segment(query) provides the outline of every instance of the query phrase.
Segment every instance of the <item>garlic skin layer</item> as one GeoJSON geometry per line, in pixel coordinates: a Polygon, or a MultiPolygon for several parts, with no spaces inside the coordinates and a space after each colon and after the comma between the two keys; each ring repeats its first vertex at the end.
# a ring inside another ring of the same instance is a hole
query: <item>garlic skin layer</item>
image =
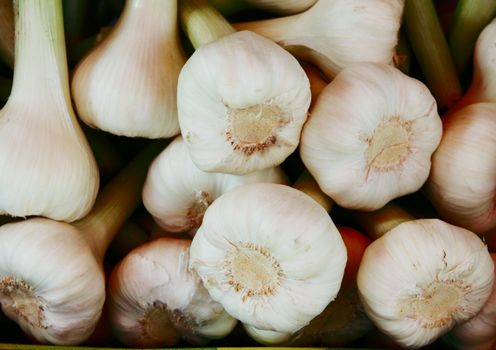
{"type": "Polygon", "coordinates": [[[127,0],[123,12],[111,33],[94,48],[76,67],[72,84],[72,92],[79,116],[88,125],[120,136],[154,138],[164,138],[179,134],[179,125],[177,119],[176,91],[178,75],[185,59],[179,42],[177,20],[177,0],[127,0]]]}
{"type": "Polygon", "coordinates": [[[404,4],[404,0],[325,0],[317,2],[305,12],[296,15],[279,18],[235,24],[236,30],[250,30],[271,39],[286,48],[300,58],[316,64],[330,79],[350,64],[361,62],[373,62],[387,64],[392,64],[396,46],[398,42],[398,34],[401,23],[404,4]]]}
{"type": "Polygon", "coordinates": [[[478,236],[468,230],[448,224],[438,219],[419,219],[400,224],[372,243],[366,250],[358,272],[357,280],[360,297],[368,315],[378,328],[402,346],[409,348],[418,348],[431,343],[447,332],[454,326],[475,316],[481,309],[491,293],[494,277],[494,265],[487,248],[478,236]]]}
{"type": "Polygon", "coordinates": [[[347,258],[346,249],[340,235],[326,211],[315,201],[302,192],[285,185],[258,183],[240,186],[222,195],[206,211],[204,219],[193,240],[190,250],[190,266],[200,277],[213,299],[221,303],[230,315],[251,327],[271,333],[293,333],[307,324],[325,308],[335,297],[340,287],[347,258]]]}
{"type": "Polygon", "coordinates": [[[143,200],[144,206],[162,228],[170,232],[188,232],[193,235],[201,223],[205,211],[214,200],[224,193],[233,188],[244,184],[260,182],[266,182],[286,184],[287,180],[283,171],[278,167],[268,168],[244,175],[235,175],[220,173],[205,172],[197,168],[191,159],[186,144],[180,135],[156,158],[150,167],[143,189],[143,200]]]}
{"type": "Polygon", "coordinates": [[[444,128],[442,140],[432,159],[432,169],[426,185],[427,193],[431,202],[438,212],[441,218],[456,225],[464,227],[479,234],[492,229],[496,226],[496,209],[494,199],[496,192],[496,122],[494,117],[496,113],[496,103],[477,103],[465,107],[453,113],[443,120],[444,128]]]}
{"type": "Polygon", "coordinates": [[[300,150],[302,160],[323,191],[341,206],[349,209],[372,210],[379,209],[391,200],[400,196],[417,191],[425,182],[429,174],[432,154],[440,142],[442,131],[442,124],[437,112],[436,103],[427,87],[419,81],[409,77],[393,67],[380,64],[360,63],[344,69],[320,94],[311,112],[311,116],[303,128],[300,150]]]}
{"type": "Polygon", "coordinates": [[[230,333],[236,324],[236,320],[228,315],[219,303],[212,300],[197,275],[188,270],[190,241],[170,238],[158,238],[133,250],[119,263],[111,274],[110,285],[110,319],[114,333],[119,340],[128,346],[141,347],[174,346],[182,337],[194,344],[206,343],[209,339],[221,338],[230,333]]]}
{"type": "Polygon", "coordinates": [[[105,297],[105,290],[103,269],[96,261],[87,243],[79,231],[69,224],[42,218],[34,218],[21,222],[1,225],[0,230],[0,302],[4,313],[21,327],[25,333],[30,334],[43,343],[70,345],[81,343],[91,335],[100,316],[105,297]]]}
{"type": "Polygon", "coordinates": [[[297,60],[275,43],[256,34],[246,31],[234,33],[198,48],[185,64],[180,74],[178,84],[178,109],[181,132],[195,165],[203,171],[228,173],[240,175],[278,165],[295,150],[299,142],[301,130],[307,118],[307,113],[311,99],[309,81],[297,60]]]}

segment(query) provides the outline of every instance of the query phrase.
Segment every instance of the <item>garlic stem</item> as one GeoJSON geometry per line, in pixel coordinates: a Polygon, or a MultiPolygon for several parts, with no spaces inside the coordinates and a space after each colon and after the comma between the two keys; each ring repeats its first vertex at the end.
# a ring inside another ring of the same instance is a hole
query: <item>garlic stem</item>
{"type": "Polygon", "coordinates": [[[455,65],[459,74],[463,74],[471,59],[477,38],[485,26],[493,19],[496,14],[496,1],[492,0],[459,0],[457,4],[455,13],[453,17],[448,37],[448,42],[455,65]]]}
{"type": "Polygon", "coordinates": [[[444,34],[432,0],[406,0],[405,5],[404,22],[410,43],[425,78],[425,82],[429,87],[437,102],[440,108],[451,107],[462,95],[462,91],[455,66],[444,34]]]}
{"type": "Polygon", "coordinates": [[[320,188],[316,181],[306,169],[300,174],[300,175],[292,187],[299,190],[303,192],[312,198],[317,202],[328,212],[330,212],[334,204],[331,198],[326,195],[320,188]]]}
{"type": "Polygon", "coordinates": [[[73,224],[81,231],[85,232],[85,236],[93,251],[98,261],[102,261],[108,246],[115,235],[133,211],[134,211],[141,201],[141,192],[146,175],[148,165],[164,147],[164,142],[153,142],[124,168],[100,193],[90,213],[82,219],[73,224]]]}
{"type": "Polygon", "coordinates": [[[179,2],[179,16],[182,29],[185,32],[195,49],[199,48],[201,46],[214,41],[222,37],[233,33],[236,31],[222,15],[212,6],[205,0],[183,0],[179,2]]]}
{"type": "Polygon", "coordinates": [[[14,45],[15,27],[14,13],[12,4],[12,0],[0,0],[0,57],[10,68],[14,68],[14,59],[15,49],[14,45]]]}

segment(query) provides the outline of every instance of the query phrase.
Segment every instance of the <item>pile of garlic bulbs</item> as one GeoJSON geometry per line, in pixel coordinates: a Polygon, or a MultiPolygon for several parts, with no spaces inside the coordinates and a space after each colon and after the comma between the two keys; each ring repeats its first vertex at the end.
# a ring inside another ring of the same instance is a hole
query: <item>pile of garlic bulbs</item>
{"type": "Polygon", "coordinates": [[[5,320],[0,318],[0,342],[141,348],[145,347],[234,346],[346,347],[491,349],[496,346],[495,279],[495,242],[496,142],[496,89],[492,92],[496,46],[496,1],[459,0],[450,5],[429,0],[122,0],[118,1],[0,0],[0,102],[0,208],[0,304],[5,320]]]}

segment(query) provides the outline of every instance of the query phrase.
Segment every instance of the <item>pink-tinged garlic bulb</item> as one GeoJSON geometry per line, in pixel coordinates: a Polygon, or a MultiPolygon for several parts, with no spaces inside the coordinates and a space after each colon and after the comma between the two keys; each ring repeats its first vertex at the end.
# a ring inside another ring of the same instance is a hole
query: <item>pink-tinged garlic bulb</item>
{"type": "Polygon", "coordinates": [[[436,109],[436,103],[428,89],[424,84],[402,73],[396,68],[381,64],[361,63],[345,68],[320,94],[311,112],[311,116],[303,129],[300,150],[301,157],[306,167],[317,181],[324,192],[341,206],[352,209],[369,210],[379,209],[391,200],[400,196],[417,191],[425,182],[429,174],[432,154],[440,142],[442,131],[442,124],[436,109]]]}
{"type": "Polygon", "coordinates": [[[173,346],[182,338],[193,344],[202,344],[211,339],[222,338],[231,332],[237,321],[228,315],[220,304],[212,300],[199,277],[188,268],[190,241],[163,237],[149,242],[131,251],[117,266],[112,272],[110,282],[110,321],[116,337],[124,344],[135,347],[148,347],[173,346]]]}
{"type": "Polygon", "coordinates": [[[494,275],[494,265],[486,246],[477,235],[465,229],[451,225],[437,219],[419,219],[400,224],[372,243],[366,250],[359,269],[357,280],[359,293],[367,314],[377,327],[403,347],[415,349],[430,344],[458,324],[472,318],[482,309],[492,290],[494,275]]]}
{"type": "Polygon", "coordinates": [[[132,137],[161,138],[170,137],[179,133],[176,98],[177,82],[179,72],[185,60],[179,41],[177,21],[177,0],[127,0],[122,14],[112,32],[91,51],[76,67],[72,84],[72,92],[79,116],[87,125],[118,135],[132,137]]]}
{"type": "Polygon", "coordinates": [[[164,229],[171,232],[189,232],[192,236],[201,224],[205,211],[214,200],[231,189],[244,184],[260,182],[266,182],[286,184],[287,180],[283,171],[278,167],[268,168],[244,175],[234,175],[221,173],[205,172],[197,168],[191,159],[185,142],[181,137],[177,137],[154,161],[149,169],[143,190],[143,202],[146,208],[153,216],[156,222],[164,229]]]}
{"type": "Polygon", "coordinates": [[[315,64],[329,77],[333,77],[350,64],[361,62],[373,62],[387,64],[392,64],[398,40],[398,34],[401,23],[404,4],[404,0],[321,0],[304,12],[296,15],[265,20],[235,24],[235,28],[239,30],[250,30],[273,40],[289,50],[297,56],[315,64]]]}

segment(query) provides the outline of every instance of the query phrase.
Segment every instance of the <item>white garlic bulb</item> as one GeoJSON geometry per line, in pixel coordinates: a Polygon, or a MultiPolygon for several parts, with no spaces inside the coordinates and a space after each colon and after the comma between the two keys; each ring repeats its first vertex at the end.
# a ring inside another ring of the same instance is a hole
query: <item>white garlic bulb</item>
{"type": "Polygon", "coordinates": [[[268,182],[285,184],[287,180],[285,175],[279,167],[272,167],[244,175],[235,175],[220,173],[204,172],[197,168],[191,159],[184,140],[179,136],[157,157],[149,168],[143,191],[143,202],[146,208],[153,216],[155,220],[161,227],[170,232],[189,232],[192,236],[201,223],[204,213],[208,206],[218,197],[229,190],[243,184],[259,182],[268,182]]]}
{"type": "Polygon", "coordinates": [[[0,112],[0,214],[19,216],[39,215],[65,221],[73,221],[86,215],[94,203],[99,185],[99,173],[94,157],[73,111],[70,99],[63,27],[62,8],[61,1],[25,1],[21,0],[16,2],[16,58],[12,91],[7,103],[0,112]]]}
{"type": "Polygon", "coordinates": [[[496,227],[496,215],[494,197],[496,189],[496,140],[494,136],[496,132],[496,122],[494,118],[496,111],[496,103],[476,103],[463,108],[443,119],[444,128],[442,140],[432,159],[432,170],[426,185],[426,190],[431,201],[441,218],[456,225],[464,227],[476,233],[482,233],[496,227]]]}
{"type": "Polygon", "coordinates": [[[308,78],[296,59],[287,52],[271,41],[251,32],[244,31],[231,34],[198,48],[186,63],[180,73],[178,84],[178,109],[181,132],[193,160],[197,167],[204,171],[222,172],[240,175],[278,165],[295,150],[299,142],[301,129],[307,118],[307,113],[311,98],[308,78]]]}
{"type": "Polygon", "coordinates": [[[110,321],[116,336],[124,344],[136,347],[174,346],[181,337],[195,344],[206,342],[208,339],[221,338],[230,333],[236,324],[236,320],[228,315],[219,303],[212,300],[197,275],[188,270],[190,241],[170,238],[158,238],[133,250],[119,263],[112,273],[110,283],[110,321]]]}
{"type": "Polygon", "coordinates": [[[194,237],[190,250],[190,267],[198,273],[213,299],[221,303],[229,314],[244,323],[259,330],[283,333],[293,333],[306,325],[334,299],[340,287],[346,262],[346,249],[340,235],[326,211],[315,201],[300,191],[284,185],[276,184],[259,183],[240,186],[222,195],[207,209],[202,224],[194,237]]]}
{"type": "Polygon", "coordinates": [[[87,124],[114,134],[131,137],[162,138],[179,134],[179,125],[177,119],[176,91],[179,72],[185,60],[179,41],[177,21],[177,0],[127,0],[123,12],[111,33],[90,52],[76,68],[72,84],[72,91],[79,116],[87,124]]]}
{"type": "Polygon", "coordinates": [[[487,248],[478,236],[468,230],[448,224],[438,219],[420,219],[402,223],[371,244],[366,250],[359,269],[357,280],[360,296],[367,314],[379,329],[402,346],[409,348],[417,348],[431,343],[458,323],[468,320],[479,312],[491,293],[494,277],[494,265],[487,248]]]}
{"type": "Polygon", "coordinates": [[[404,0],[321,0],[304,12],[296,15],[272,19],[235,24],[235,28],[239,30],[250,30],[273,40],[283,46],[302,59],[310,61],[315,64],[329,77],[334,77],[340,70],[349,65],[358,62],[373,62],[387,64],[392,64],[396,46],[398,42],[398,34],[401,23],[404,4],[404,0]]]}
{"type": "Polygon", "coordinates": [[[24,221],[0,226],[0,303],[5,314],[17,323],[26,332],[41,342],[67,345],[80,343],[91,335],[100,316],[105,297],[105,290],[103,269],[94,256],[82,234],[72,225],[43,218],[35,218],[24,221]]]}
{"type": "Polygon", "coordinates": [[[352,209],[371,210],[379,209],[391,200],[400,196],[417,191],[425,182],[429,174],[432,154],[440,142],[442,131],[442,124],[436,109],[436,103],[428,89],[423,83],[405,75],[395,68],[381,64],[361,63],[346,68],[321,92],[302,133],[300,152],[304,164],[319,184],[323,191],[341,206],[352,209]]]}

